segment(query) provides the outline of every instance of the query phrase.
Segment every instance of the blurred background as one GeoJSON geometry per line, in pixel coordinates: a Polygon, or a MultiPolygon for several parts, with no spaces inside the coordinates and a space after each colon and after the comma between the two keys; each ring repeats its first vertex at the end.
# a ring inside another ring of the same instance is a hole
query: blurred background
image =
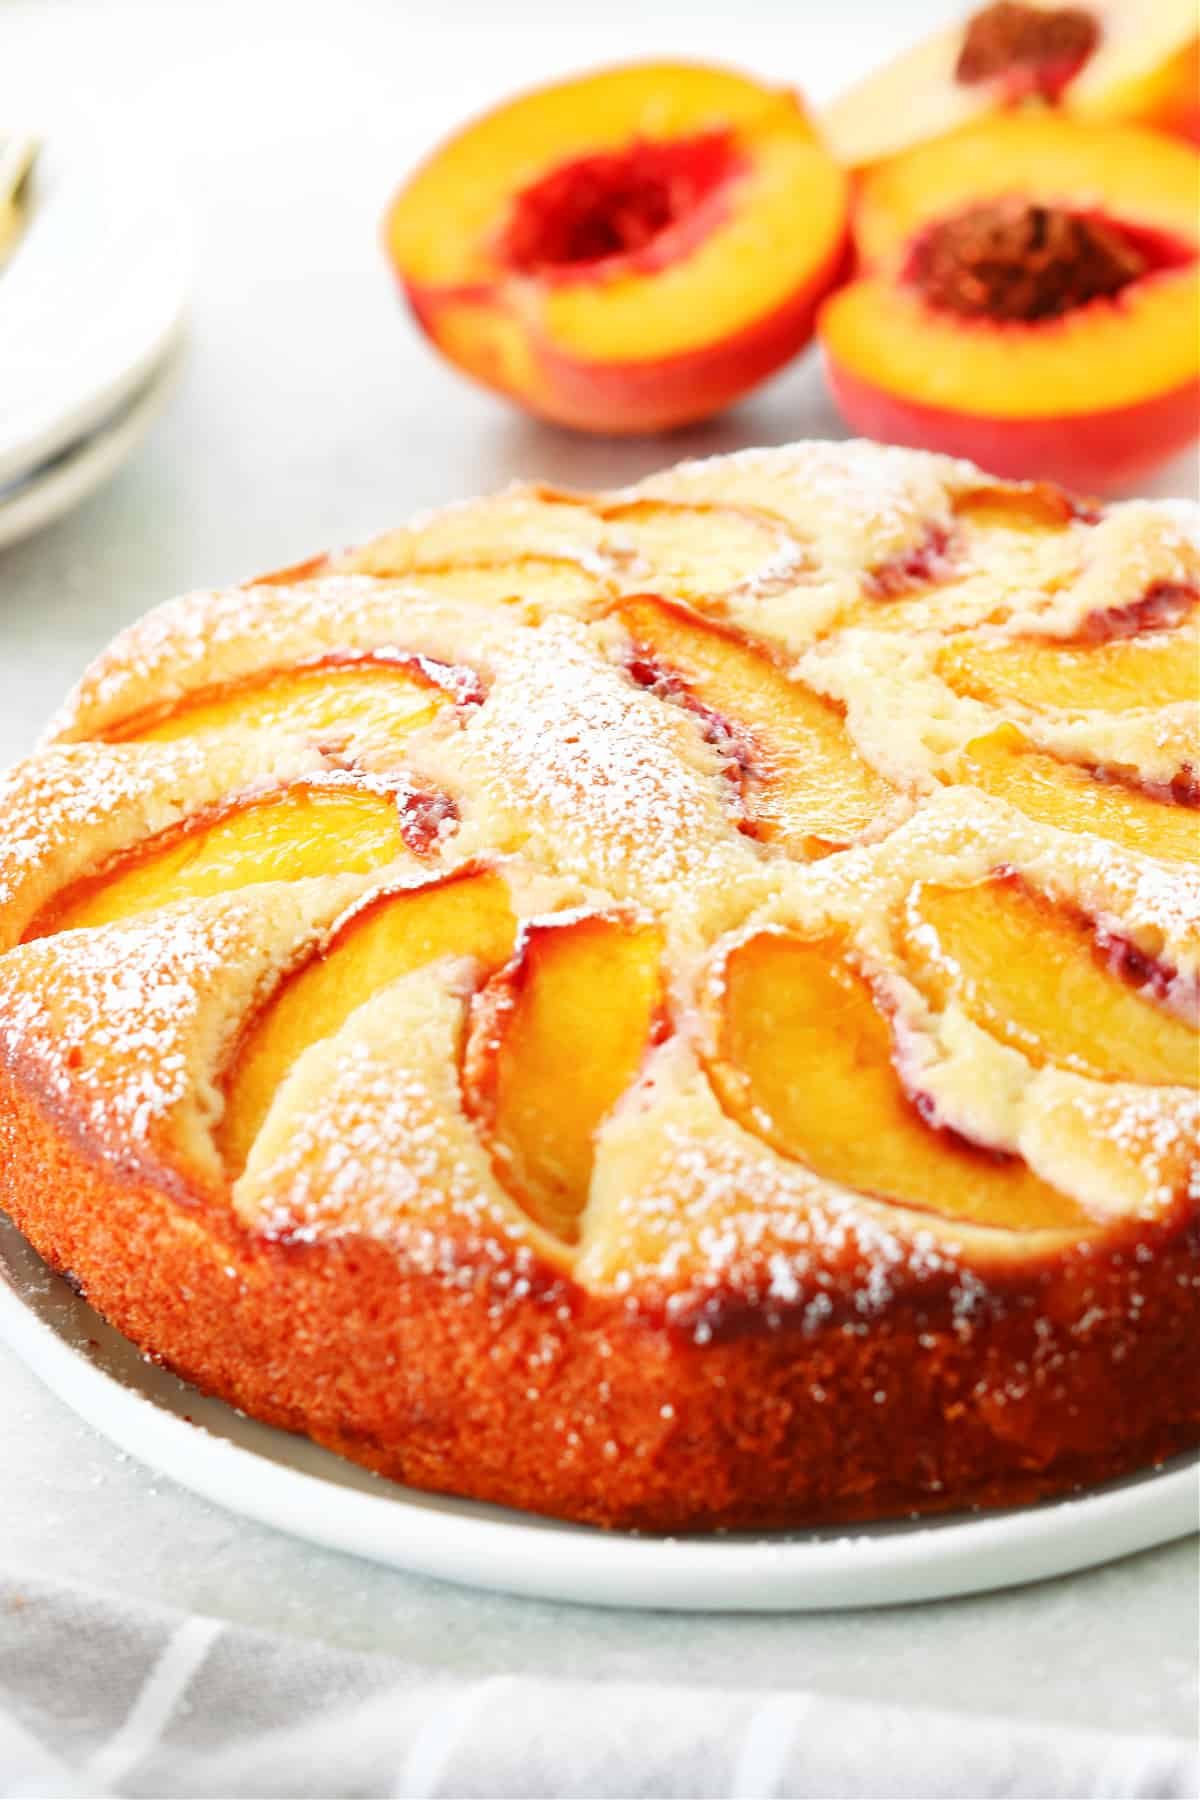
{"type": "MultiPolygon", "coordinates": [[[[432,353],[403,311],[379,245],[379,217],[398,180],[453,126],[519,88],[606,63],[648,56],[716,60],[800,89],[816,104],[962,8],[955,0],[740,0],[607,0],[590,7],[535,0],[168,0],[6,0],[0,7],[0,117],[36,123],[52,147],[56,130],[119,149],[131,204],[141,183],[178,194],[167,206],[190,246],[187,346],[152,429],[120,471],[62,519],[0,552],[0,767],[25,751],[76,671],[126,621],[160,599],[193,586],[224,584],[400,522],[413,511],[534,474],[585,486],[627,481],[678,457],[806,436],[844,436],[812,350],[734,411],[696,429],[633,441],[590,440],[537,424],[462,380],[432,353]]],[[[1184,456],[1155,476],[1150,492],[1195,491],[1195,461],[1184,456]]],[[[117,280],[127,248],[116,229],[98,279],[117,280]]]]}

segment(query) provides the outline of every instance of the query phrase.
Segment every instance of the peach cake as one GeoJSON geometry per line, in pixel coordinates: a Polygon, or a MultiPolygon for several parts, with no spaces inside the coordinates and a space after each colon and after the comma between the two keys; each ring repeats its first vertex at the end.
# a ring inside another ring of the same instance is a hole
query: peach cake
{"type": "Polygon", "coordinates": [[[1177,503],[1090,506],[1044,484],[1001,483],[963,462],[868,444],[807,444],[682,465],[618,493],[521,486],[245,586],[178,599],[127,630],[84,676],[36,753],[0,787],[0,1199],[38,1251],[144,1351],[216,1395],[403,1482],[597,1524],[661,1530],[784,1526],[1032,1500],[1147,1465],[1200,1442],[1200,1186],[1197,1179],[1198,546],[1195,519],[1177,503]]]}

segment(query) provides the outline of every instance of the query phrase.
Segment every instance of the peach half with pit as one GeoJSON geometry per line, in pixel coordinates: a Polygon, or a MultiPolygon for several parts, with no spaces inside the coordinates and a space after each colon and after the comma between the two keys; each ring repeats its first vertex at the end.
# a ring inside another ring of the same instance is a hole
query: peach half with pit
{"type": "Polygon", "coordinates": [[[896,157],[863,178],[856,220],[859,275],[824,305],[819,328],[834,396],[850,425],[871,438],[965,456],[1000,476],[1047,478],[1071,487],[1106,490],[1132,481],[1192,440],[1200,427],[1200,276],[1197,263],[1200,156],[1184,142],[1136,127],[1089,126],[1047,112],[1000,117],[955,135],[953,150],[935,141],[896,157]]]}
{"type": "Polygon", "coordinates": [[[847,185],[797,96],[721,69],[697,65],[643,64],[609,70],[526,94],[469,125],[437,150],[399,190],[386,216],[385,249],[417,321],[438,349],[463,372],[545,419],[590,432],[624,434],[670,428],[711,415],[730,404],[790,359],[810,339],[816,307],[843,268],[847,238],[847,185]]]}
{"type": "Polygon", "coordinates": [[[1036,103],[1092,122],[1139,123],[1200,140],[1200,36],[1194,0],[1098,0],[1086,5],[1058,0],[986,0],[962,19],[914,46],[849,88],[828,109],[823,120],[834,153],[847,168],[860,168],[1003,111],[1036,103]]]}

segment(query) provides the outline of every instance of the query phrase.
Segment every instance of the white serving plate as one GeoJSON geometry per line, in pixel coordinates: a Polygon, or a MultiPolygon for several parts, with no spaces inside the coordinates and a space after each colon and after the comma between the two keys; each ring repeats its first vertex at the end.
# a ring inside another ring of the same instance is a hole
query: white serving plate
{"type": "Polygon", "coordinates": [[[174,348],[131,397],[126,397],[119,409],[82,438],[64,448],[21,481],[0,488],[0,548],[24,538],[71,510],[115,473],[139,445],[159,415],[172,390],[181,359],[181,351],[174,348]]]}
{"type": "Polygon", "coordinates": [[[111,123],[47,125],[33,175],[30,220],[0,278],[0,485],[17,481],[95,429],[143,385],[180,335],[188,292],[190,253],[179,207],[157,169],[154,151],[124,141],[111,123]]]}
{"type": "Polygon", "coordinates": [[[10,1223],[0,1217],[0,1336],[58,1396],[115,1443],[182,1485],[238,1513],[318,1544],[454,1582],[544,1598],[622,1607],[699,1611],[787,1611],[891,1604],[987,1590],[1076,1570],[1188,1534],[1200,1527],[1200,1459],[1190,1457],[1073,1499],[1007,1512],[798,1533],[660,1539],[572,1526],[391,1485],[307,1442],[250,1420],[149,1363],[43,1263],[10,1223]]]}

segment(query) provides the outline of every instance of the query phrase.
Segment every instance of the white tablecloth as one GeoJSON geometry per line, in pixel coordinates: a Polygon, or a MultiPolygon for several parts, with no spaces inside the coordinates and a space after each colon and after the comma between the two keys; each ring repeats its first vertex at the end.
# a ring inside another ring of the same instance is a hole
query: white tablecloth
{"type": "MultiPolygon", "coordinates": [[[[1197,1569],[1194,1544],[1179,1543],[1095,1572],[1014,1592],[891,1611],[775,1619],[621,1615],[480,1595],[357,1563],[249,1525],[185,1494],[114,1451],[0,1351],[0,1794],[1189,1795],[1196,1791],[1197,1569]]],[[[587,63],[672,50],[742,62],[823,92],[938,9],[844,0],[838,5],[611,0],[592,10],[531,0],[306,2],[9,1],[0,12],[0,119],[10,84],[24,116],[85,100],[143,136],[148,157],[175,161],[198,241],[192,350],[176,398],[145,448],[113,483],[60,525],[0,557],[0,765],[23,752],[81,664],[124,622],[169,593],[242,577],[395,522],[415,509],[536,473],[583,485],[628,479],[677,456],[839,430],[811,358],[729,419],[666,441],[624,445],[570,439],[528,423],[444,372],[399,315],[376,245],[377,218],[391,183],[438,129],[509,87],[587,63]]],[[[1156,485],[1161,492],[1195,491],[1194,462],[1183,458],[1156,485]]]]}

